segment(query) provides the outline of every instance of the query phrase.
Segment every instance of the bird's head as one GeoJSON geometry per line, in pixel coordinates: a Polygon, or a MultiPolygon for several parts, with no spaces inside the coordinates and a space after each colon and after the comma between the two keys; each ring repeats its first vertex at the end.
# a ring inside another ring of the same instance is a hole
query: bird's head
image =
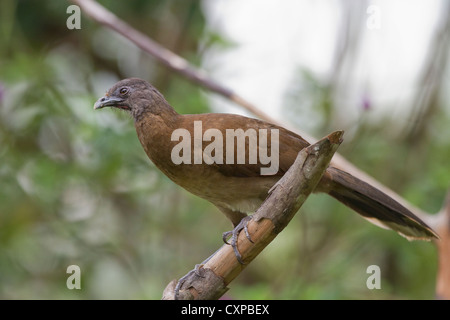
{"type": "Polygon", "coordinates": [[[162,107],[166,107],[171,108],[161,93],[146,81],[138,78],[129,78],[120,81],[110,88],[102,98],[98,99],[94,105],[94,110],[106,107],[111,107],[121,109],[127,111],[134,117],[135,121],[139,120],[142,115],[147,112],[158,113],[162,107]]]}

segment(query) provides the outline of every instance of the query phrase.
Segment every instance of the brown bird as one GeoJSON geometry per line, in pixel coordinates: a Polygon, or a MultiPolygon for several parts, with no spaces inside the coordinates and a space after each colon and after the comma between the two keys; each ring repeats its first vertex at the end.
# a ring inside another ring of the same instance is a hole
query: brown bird
{"type": "MultiPolygon", "coordinates": [[[[148,156],[158,168],[174,182],[188,191],[211,202],[224,213],[234,226],[233,237],[245,226],[247,214],[253,213],[268,196],[268,192],[294,162],[299,151],[311,145],[300,136],[286,129],[267,122],[238,115],[213,113],[180,115],[170,106],[161,93],[146,81],[131,77],[118,82],[101,98],[95,103],[94,108],[113,107],[128,111],[134,119],[134,124],[139,140],[148,156]]],[[[420,219],[400,204],[376,188],[346,172],[330,166],[316,188],[315,192],[325,192],[354,210],[371,222],[381,227],[392,229],[408,239],[421,239],[428,240],[437,236],[435,232],[420,219]]]]}

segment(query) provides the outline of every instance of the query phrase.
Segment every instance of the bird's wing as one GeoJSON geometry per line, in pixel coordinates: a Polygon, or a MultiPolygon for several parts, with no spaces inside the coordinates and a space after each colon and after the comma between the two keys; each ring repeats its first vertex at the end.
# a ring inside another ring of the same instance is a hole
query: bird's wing
{"type": "MultiPolygon", "coordinates": [[[[210,165],[215,167],[219,172],[225,176],[246,177],[256,177],[261,175],[261,168],[268,168],[272,165],[278,169],[270,174],[277,176],[282,176],[294,162],[299,151],[310,144],[300,136],[288,130],[264,121],[233,114],[217,114],[213,113],[184,117],[184,124],[186,128],[193,127],[193,121],[201,121],[201,128],[203,133],[209,129],[217,129],[221,132],[222,138],[222,163],[215,162],[210,165]],[[236,135],[238,129],[242,129],[241,134],[247,135],[244,146],[246,150],[242,150],[243,146],[234,137],[233,164],[227,154],[232,148],[226,149],[227,141],[231,136],[227,135],[226,129],[233,130],[236,135]],[[255,150],[255,142],[252,146],[249,137],[252,133],[252,129],[257,135],[256,148],[257,159],[255,163],[250,163],[249,155],[251,150],[255,150]],[[237,163],[237,156],[240,150],[245,152],[245,163],[237,163]],[[266,163],[261,163],[261,155],[266,157],[266,163]],[[260,130],[265,131],[267,135],[260,135],[260,130]],[[278,150],[273,144],[278,142],[278,150]]],[[[203,141],[202,145],[203,151],[208,145],[213,143],[215,139],[211,139],[211,141],[203,141]]],[[[204,151],[203,155],[204,157],[208,154],[204,151]]]]}

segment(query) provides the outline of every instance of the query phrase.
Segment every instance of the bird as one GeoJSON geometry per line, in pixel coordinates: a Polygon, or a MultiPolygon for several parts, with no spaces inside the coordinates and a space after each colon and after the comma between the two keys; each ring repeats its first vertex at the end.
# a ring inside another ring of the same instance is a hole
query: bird
{"type": "MultiPolygon", "coordinates": [[[[231,233],[235,241],[238,233],[245,228],[249,218],[266,199],[268,193],[294,162],[298,153],[311,144],[299,135],[280,126],[261,120],[234,114],[218,113],[188,114],[179,114],[156,88],[146,81],[138,78],[128,78],[115,83],[94,105],[95,110],[107,107],[124,110],[132,116],[138,138],[146,154],[156,167],[175,183],[191,193],[212,203],[230,220],[234,227],[231,233]],[[236,137],[240,135],[245,137],[239,145],[236,137]]],[[[364,218],[380,227],[393,230],[410,240],[430,240],[438,237],[435,231],[419,218],[399,203],[373,186],[342,170],[330,165],[326,170],[314,191],[328,194],[358,213],[364,218]]],[[[234,240],[233,244],[238,260],[241,260],[234,240]]]]}

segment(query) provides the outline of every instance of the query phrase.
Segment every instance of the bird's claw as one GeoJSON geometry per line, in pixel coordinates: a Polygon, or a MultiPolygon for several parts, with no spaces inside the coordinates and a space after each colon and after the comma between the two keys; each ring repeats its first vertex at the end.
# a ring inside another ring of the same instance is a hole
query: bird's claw
{"type": "MultiPolygon", "coordinates": [[[[249,241],[253,243],[253,240],[252,240],[248,230],[248,222],[253,218],[250,216],[245,216],[240,222],[232,231],[224,232],[222,238],[225,243],[232,246],[234,252],[237,259],[240,264],[244,264],[242,257],[237,247],[238,236],[241,230],[244,230],[246,236],[249,241]],[[229,237],[229,241],[227,240],[229,237]]],[[[203,267],[206,262],[215,254],[213,254],[201,264],[197,264],[194,269],[189,272],[184,277],[180,278],[175,287],[174,292],[174,299],[178,300],[179,295],[181,288],[188,278],[194,274],[197,276],[202,278],[205,277],[203,267]]]]}
{"type": "Polygon", "coordinates": [[[237,247],[237,244],[238,236],[241,230],[244,230],[246,236],[249,241],[253,243],[253,241],[250,236],[248,229],[248,222],[253,218],[250,216],[245,216],[240,222],[232,231],[228,231],[223,233],[222,238],[224,242],[232,247],[234,251],[235,255],[237,259],[240,264],[244,264],[242,257],[237,247]],[[230,241],[226,240],[230,237],[230,241]]]}
{"type": "Polygon", "coordinates": [[[193,270],[192,270],[186,274],[186,275],[179,279],[174,290],[174,300],[178,300],[179,294],[181,287],[189,277],[191,277],[193,273],[197,276],[202,278],[206,277],[203,274],[203,265],[205,264],[196,264],[193,270]]]}

